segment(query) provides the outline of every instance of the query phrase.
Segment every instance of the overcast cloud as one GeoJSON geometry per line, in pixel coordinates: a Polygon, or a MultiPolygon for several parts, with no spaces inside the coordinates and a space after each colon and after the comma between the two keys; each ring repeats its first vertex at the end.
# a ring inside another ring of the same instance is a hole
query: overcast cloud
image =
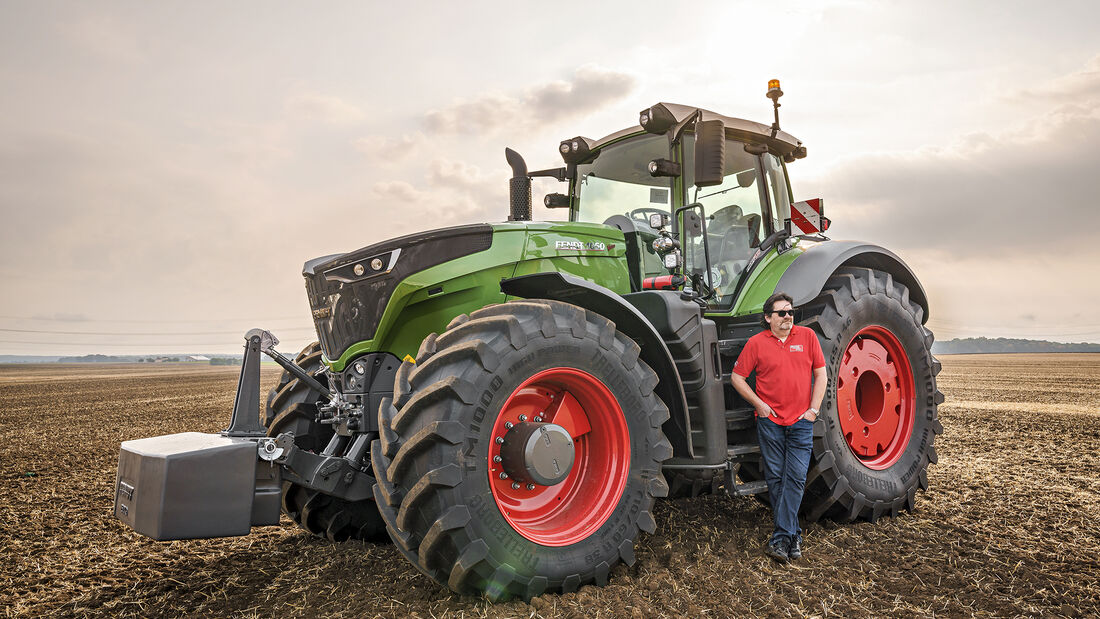
{"type": "Polygon", "coordinates": [[[629,74],[586,64],[576,70],[571,80],[555,80],[529,87],[520,94],[489,93],[472,99],[462,99],[443,108],[429,111],[424,118],[429,130],[442,133],[475,134],[500,130],[523,131],[539,127],[551,126],[562,121],[591,113],[627,97],[635,88],[637,80],[629,74]]]}
{"type": "Polygon", "coordinates": [[[1067,247],[1092,238],[1100,225],[1100,209],[1091,206],[1100,194],[1100,77],[1095,68],[1098,59],[1093,59],[1088,70],[1055,83],[1064,87],[1056,94],[1048,90],[1050,101],[1069,101],[1051,106],[1047,114],[997,134],[968,134],[945,146],[906,152],[866,154],[830,169],[821,184],[821,193],[838,203],[845,230],[860,238],[880,238],[886,245],[915,250],[942,250],[958,257],[982,255],[996,257],[1019,252],[1065,254],[1067,247]]]}
{"type": "MultiPolygon", "coordinates": [[[[678,31],[638,3],[563,2],[551,13],[512,3],[424,5],[338,1],[319,8],[254,2],[200,2],[1,3],[0,10],[0,272],[0,354],[237,352],[241,333],[256,325],[274,329],[290,353],[314,338],[299,272],[303,261],[435,227],[506,219],[508,204],[504,147],[516,148],[534,170],[559,165],[558,140],[577,135],[598,138],[636,123],[637,110],[658,101],[681,102],[764,122],[772,120],[764,84],[774,76],[784,80],[783,127],[806,141],[811,156],[790,166],[796,198],[824,196],[837,238],[857,238],[893,249],[914,268],[929,294],[933,327],[941,339],[981,335],[1100,341],[1100,320],[1066,311],[1061,297],[1073,291],[1072,309],[1100,306],[1100,287],[1094,284],[1100,253],[1092,239],[1100,218],[1093,202],[1100,192],[1100,49],[1095,36],[1100,10],[1094,1],[1061,3],[821,2],[780,7],[753,2],[703,2],[678,31]]],[[[560,219],[564,213],[542,208],[541,195],[562,189],[554,180],[535,180],[535,218],[560,219]]]]}

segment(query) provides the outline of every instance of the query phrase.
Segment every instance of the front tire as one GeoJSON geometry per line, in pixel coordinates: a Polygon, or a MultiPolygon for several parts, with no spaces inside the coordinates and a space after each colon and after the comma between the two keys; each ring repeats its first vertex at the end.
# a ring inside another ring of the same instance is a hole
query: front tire
{"type": "Polygon", "coordinates": [[[937,405],[944,400],[935,383],[941,364],[931,355],[932,333],[922,325],[923,309],[909,298],[909,290],[883,271],[844,267],[831,276],[819,297],[806,308],[802,324],[815,330],[822,345],[829,379],[825,402],[814,428],[813,453],[801,510],[808,522],[824,517],[845,522],[863,518],[873,522],[883,515],[896,516],[902,509],[913,511],[917,489],[927,490],[927,466],[938,461],[933,442],[943,429],[937,417],[937,405]]]}
{"type": "Polygon", "coordinates": [[[517,596],[528,600],[544,592],[571,592],[588,583],[606,584],[611,568],[619,562],[634,563],[633,546],[641,531],[654,532],[653,501],[669,492],[660,467],[673,451],[660,429],[670,413],[653,391],[659,379],[638,357],[639,348],[607,319],[578,307],[554,301],[528,300],[493,306],[456,318],[442,335],[426,338],[414,363],[404,363],[396,376],[393,402],[382,403],[379,440],[372,445],[372,463],[378,479],[375,490],[379,510],[398,549],[425,574],[461,594],[484,594],[493,601],[517,596]],[[568,432],[575,455],[573,466],[558,480],[536,483],[523,479],[502,455],[521,424],[540,423],[568,432]]]}

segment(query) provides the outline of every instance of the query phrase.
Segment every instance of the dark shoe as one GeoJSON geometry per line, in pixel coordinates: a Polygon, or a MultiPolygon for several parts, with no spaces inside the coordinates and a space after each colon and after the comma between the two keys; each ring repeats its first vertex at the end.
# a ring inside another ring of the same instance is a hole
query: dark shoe
{"type": "Polygon", "coordinates": [[[801,538],[795,537],[789,546],[788,551],[788,555],[789,559],[794,560],[800,559],[802,557],[801,542],[801,538]]]}
{"type": "Polygon", "coordinates": [[[782,539],[778,540],[773,540],[768,542],[763,550],[765,554],[780,562],[785,563],[789,560],[788,547],[787,541],[782,539]]]}

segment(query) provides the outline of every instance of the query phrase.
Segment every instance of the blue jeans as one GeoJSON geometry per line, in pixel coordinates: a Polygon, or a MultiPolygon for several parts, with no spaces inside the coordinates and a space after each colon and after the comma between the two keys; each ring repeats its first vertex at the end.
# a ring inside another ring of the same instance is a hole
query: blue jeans
{"type": "Polygon", "coordinates": [[[812,448],[812,433],[813,423],[803,418],[790,426],[781,426],[766,418],[757,417],[757,431],[765,477],[773,510],[775,526],[771,541],[783,539],[789,543],[795,538],[802,538],[798,520],[798,513],[803,496],[812,448]]]}

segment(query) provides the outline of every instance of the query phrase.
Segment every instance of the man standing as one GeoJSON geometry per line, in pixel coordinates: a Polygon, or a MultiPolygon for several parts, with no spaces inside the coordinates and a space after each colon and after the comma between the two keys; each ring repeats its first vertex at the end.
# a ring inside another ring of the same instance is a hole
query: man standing
{"type": "Polygon", "coordinates": [[[775,293],[764,304],[764,320],[768,329],[750,338],[735,364],[731,380],[738,393],[756,409],[758,437],[765,476],[774,515],[774,532],[765,547],[766,554],[782,562],[801,557],[801,530],[798,523],[798,513],[803,495],[812,447],[812,430],[826,390],[827,376],[823,355],[815,332],[808,328],[794,325],[792,298],[784,293],[775,293]],[[756,371],[756,391],[749,387],[745,380],[756,371]]]}

